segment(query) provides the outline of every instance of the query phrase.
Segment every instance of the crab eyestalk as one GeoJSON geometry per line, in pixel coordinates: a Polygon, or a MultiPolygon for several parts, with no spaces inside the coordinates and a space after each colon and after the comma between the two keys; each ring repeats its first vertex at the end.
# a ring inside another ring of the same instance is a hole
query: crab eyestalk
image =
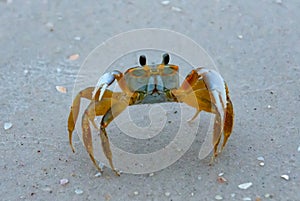
{"type": "Polygon", "coordinates": [[[145,55],[141,55],[139,59],[139,62],[141,66],[145,66],[146,64],[146,56],[145,55]]]}
{"type": "Polygon", "coordinates": [[[168,65],[169,61],[170,61],[170,57],[169,54],[168,55],[167,53],[163,54],[162,58],[163,56],[162,64],[167,65],[168,65]]]}

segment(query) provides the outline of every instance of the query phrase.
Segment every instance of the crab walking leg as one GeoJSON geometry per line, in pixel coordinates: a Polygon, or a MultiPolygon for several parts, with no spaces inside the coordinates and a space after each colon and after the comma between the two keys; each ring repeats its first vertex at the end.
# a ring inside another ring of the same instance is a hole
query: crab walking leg
{"type": "MultiPolygon", "coordinates": [[[[97,101],[92,100],[92,101],[86,109],[82,118],[82,131],[83,141],[87,151],[93,163],[100,172],[102,170],[101,169],[96,162],[93,151],[93,144],[90,126],[89,122],[93,122],[91,123],[96,127],[94,120],[96,116],[101,116],[105,114],[110,108],[112,104],[112,102],[116,100],[112,97],[113,98],[104,98],[100,101],[95,100],[97,101]]],[[[119,93],[115,93],[114,97],[117,97],[119,93]]]]}
{"type": "Polygon", "coordinates": [[[107,158],[112,169],[115,173],[115,174],[119,176],[120,175],[119,173],[114,167],[112,160],[112,153],[110,147],[108,136],[105,128],[109,125],[114,118],[115,118],[122,112],[126,109],[129,104],[129,101],[123,100],[122,100],[119,102],[114,104],[107,112],[103,117],[100,126],[100,137],[103,151],[106,157],[107,158]]]}
{"type": "Polygon", "coordinates": [[[222,146],[221,151],[222,151],[226,144],[228,139],[230,136],[232,132],[234,123],[234,116],[233,105],[228,95],[227,96],[227,104],[225,117],[224,130],[224,137],[222,146]]]}
{"type": "MultiPolygon", "coordinates": [[[[68,120],[68,126],[69,138],[69,142],[73,152],[75,152],[75,150],[72,143],[72,134],[75,128],[75,126],[78,116],[80,106],[81,98],[85,98],[91,100],[92,100],[92,94],[94,90],[94,87],[89,87],[79,92],[76,96],[72,104],[69,115],[68,120]]],[[[108,90],[106,90],[104,96],[104,97],[108,98],[112,96],[112,91],[108,90]]],[[[97,98],[99,97],[100,92],[99,90],[96,94],[97,98]]]]}

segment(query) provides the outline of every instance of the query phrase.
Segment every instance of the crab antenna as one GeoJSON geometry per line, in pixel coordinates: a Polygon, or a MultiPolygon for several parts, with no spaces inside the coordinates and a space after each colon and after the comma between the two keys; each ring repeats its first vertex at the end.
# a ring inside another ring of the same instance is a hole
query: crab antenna
{"type": "Polygon", "coordinates": [[[161,62],[165,65],[168,65],[170,58],[170,57],[168,53],[167,53],[163,54],[162,58],[163,56],[163,61],[161,62]]]}
{"type": "Polygon", "coordinates": [[[142,66],[146,65],[146,56],[145,55],[141,55],[139,59],[140,65],[142,66]]]}

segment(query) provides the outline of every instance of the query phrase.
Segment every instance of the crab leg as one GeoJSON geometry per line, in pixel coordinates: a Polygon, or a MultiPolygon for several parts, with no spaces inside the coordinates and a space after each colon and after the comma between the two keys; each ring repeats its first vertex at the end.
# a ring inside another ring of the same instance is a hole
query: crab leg
{"type": "Polygon", "coordinates": [[[130,98],[124,98],[117,103],[112,106],[103,117],[101,122],[100,125],[100,135],[102,146],[103,151],[105,155],[108,160],[111,167],[114,172],[119,176],[119,174],[117,170],[114,167],[112,160],[112,153],[110,147],[108,136],[105,128],[109,125],[114,118],[115,118],[122,112],[130,105],[130,98]]]}
{"type": "Polygon", "coordinates": [[[229,94],[228,91],[227,84],[226,86],[227,98],[227,102],[225,118],[224,131],[224,137],[222,146],[221,151],[225,146],[229,137],[231,134],[233,129],[234,117],[233,105],[228,94],[229,94]]]}
{"type": "MultiPolygon", "coordinates": [[[[90,100],[94,99],[91,97],[93,96],[92,93],[94,91],[94,87],[89,87],[79,92],[76,96],[72,104],[69,115],[68,120],[68,124],[69,140],[72,151],[75,152],[72,142],[72,134],[75,128],[75,126],[78,116],[80,106],[81,98],[85,98],[90,100]]],[[[105,98],[109,98],[112,97],[112,91],[108,90],[106,90],[104,96],[105,98]]],[[[99,95],[100,91],[98,90],[99,91],[95,94],[98,99],[99,95]]]]}
{"type": "Polygon", "coordinates": [[[94,157],[92,139],[91,131],[89,122],[90,122],[94,123],[92,124],[97,127],[94,122],[95,117],[104,115],[110,109],[113,102],[118,101],[114,98],[118,98],[120,93],[114,93],[113,97],[104,98],[103,97],[101,101],[93,100],[91,102],[85,111],[82,118],[82,131],[83,141],[87,151],[92,161],[98,170],[101,171],[101,169],[96,162],[95,158],[94,157]]]}

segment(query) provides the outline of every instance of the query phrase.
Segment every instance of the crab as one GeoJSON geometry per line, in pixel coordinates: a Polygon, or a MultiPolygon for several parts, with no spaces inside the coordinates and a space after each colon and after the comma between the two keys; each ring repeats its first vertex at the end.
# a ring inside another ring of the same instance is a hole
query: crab
{"type": "Polygon", "coordinates": [[[112,169],[117,176],[120,173],[114,168],[108,136],[106,130],[107,126],[121,113],[129,106],[140,104],[150,104],[168,102],[184,103],[196,109],[196,112],[190,121],[194,120],[199,114],[202,111],[215,114],[214,120],[212,144],[213,148],[213,159],[222,151],[233,130],[234,116],[234,112],[227,85],[219,73],[213,70],[202,67],[194,69],[188,74],[182,84],[179,86],[179,67],[173,64],[169,64],[170,56],[166,52],[162,57],[161,64],[147,65],[145,55],[140,55],[139,60],[140,66],[130,68],[124,73],[117,70],[103,74],[99,79],[95,87],[89,87],[79,92],[73,101],[68,120],[69,143],[73,152],[72,136],[78,116],[81,98],[85,98],[91,101],[83,113],[81,125],[82,129],[83,142],[91,160],[97,169],[102,173],[102,170],[96,161],[94,156],[90,123],[99,131],[103,151],[112,169]],[[113,92],[107,88],[116,80],[122,92],[113,92]],[[94,120],[96,116],[103,116],[99,128],[94,120]],[[219,144],[223,134],[223,141],[221,147],[219,144]]]}

